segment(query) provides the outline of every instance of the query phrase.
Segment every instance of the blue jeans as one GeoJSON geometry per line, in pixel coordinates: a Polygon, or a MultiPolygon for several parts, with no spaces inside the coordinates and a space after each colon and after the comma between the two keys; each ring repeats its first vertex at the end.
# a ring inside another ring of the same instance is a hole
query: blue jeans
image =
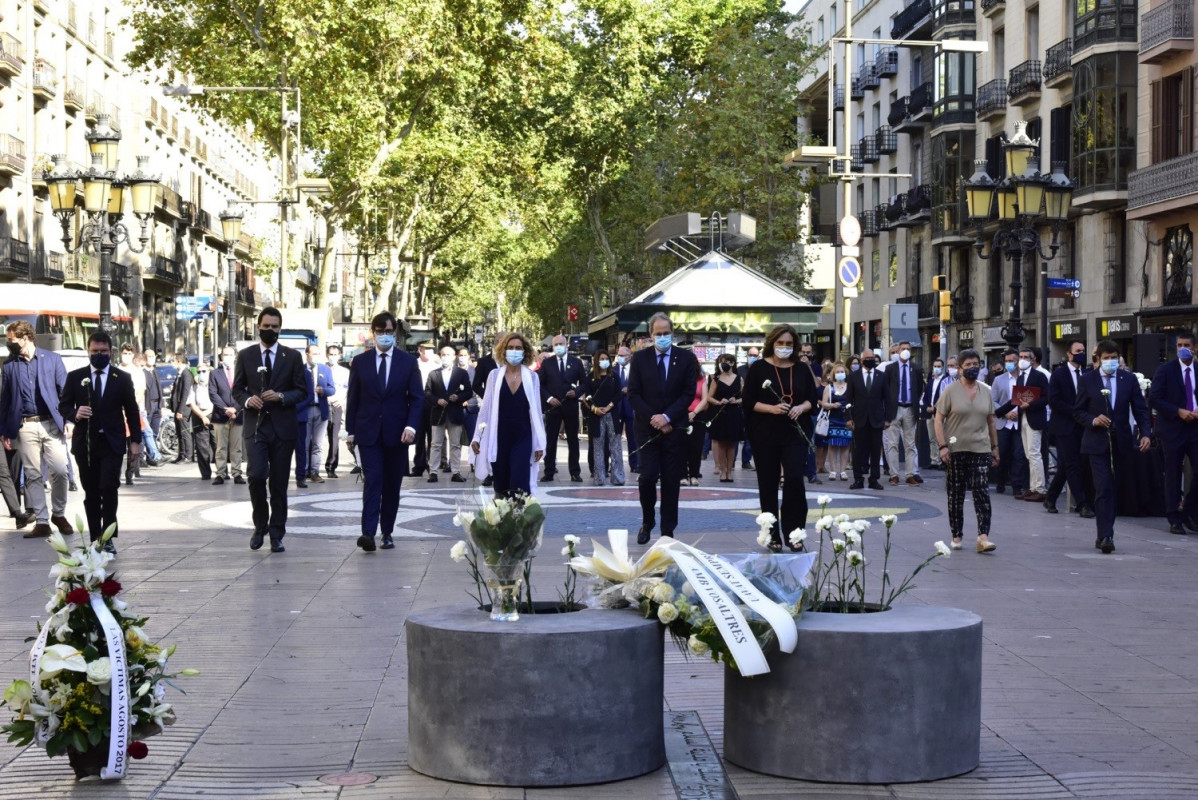
{"type": "Polygon", "coordinates": [[[746,438],[742,443],[742,467],[748,467],[753,457],[752,450],[749,440],[746,438]]]}
{"type": "Polygon", "coordinates": [[[144,409],[140,413],[142,428],[143,445],[145,449],[146,455],[149,460],[157,461],[160,457],[160,453],[157,447],[155,435],[149,424],[144,409]]]}

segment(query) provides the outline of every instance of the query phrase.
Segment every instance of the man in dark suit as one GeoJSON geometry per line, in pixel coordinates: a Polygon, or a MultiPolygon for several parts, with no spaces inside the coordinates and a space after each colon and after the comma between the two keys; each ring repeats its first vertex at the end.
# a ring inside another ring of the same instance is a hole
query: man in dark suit
{"type": "Polygon", "coordinates": [[[1049,486],[1044,504],[1045,510],[1050,513],[1058,513],[1056,504],[1066,482],[1082,517],[1092,517],[1092,499],[1086,496],[1081,449],[1081,443],[1084,430],[1076,421],[1073,414],[1079,385],[1087,361],[1084,342],[1072,339],[1068,344],[1068,362],[1054,370],[1049,382],[1049,406],[1051,413],[1046,429],[1057,449],[1057,470],[1049,486]]]}
{"type": "Polygon", "coordinates": [[[65,364],[57,354],[37,347],[34,340],[34,329],[28,321],[18,320],[7,325],[9,357],[3,367],[3,384],[0,396],[0,434],[4,447],[17,449],[25,476],[26,509],[37,517],[35,526],[24,538],[50,536],[52,522],[63,535],[73,532],[64,515],[67,500],[69,459],[64,436],[65,425],[58,407],[66,376],[65,364]],[[46,483],[51,487],[50,508],[46,501],[46,483]]]}
{"type": "Polygon", "coordinates": [[[556,471],[556,445],[559,431],[564,426],[568,452],[568,469],[573,482],[582,482],[579,454],[579,399],[586,393],[587,376],[585,368],[580,358],[567,354],[567,338],[559,334],[553,338],[553,352],[545,358],[538,373],[540,378],[547,440],[543,482],[551,481],[556,471]]]}
{"type": "Polygon", "coordinates": [[[194,375],[191,371],[186,355],[181,352],[176,355],[177,378],[172,388],[169,406],[173,414],[177,437],[178,451],[172,463],[179,463],[193,460],[192,431],[191,412],[189,406],[189,399],[194,388],[194,375]]]}
{"type": "Polygon", "coordinates": [[[213,404],[212,421],[216,444],[216,474],[212,485],[222,485],[230,478],[237,484],[246,484],[242,471],[243,449],[243,410],[233,395],[233,379],[236,362],[236,351],[230,344],[221,349],[220,363],[210,376],[208,387],[210,400],[213,404]]]}
{"type": "Polygon", "coordinates": [[[304,362],[299,353],[278,343],[278,335],[282,325],[282,314],[276,307],[266,307],[258,315],[259,344],[244,348],[237,356],[234,375],[233,397],[244,408],[243,443],[247,454],[249,489],[253,510],[254,530],[250,540],[251,550],[258,550],[269,533],[272,553],[284,552],[283,538],[286,532],[288,475],[297,434],[296,407],[306,396],[304,362]]]}
{"type": "Polygon", "coordinates": [[[1167,517],[1170,533],[1184,535],[1186,527],[1198,533],[1198,366],[1195,362],[1195,336],[1188,331],[1176,335],[1177,359],[1157,366],[1150,391],[1151,406],[1157,411],[1157,433],[1164,450],[1164,492],[1167,517]],[[1182,464],[1188,457],[1193,477],[1191,487],[1182,504],[1181,497],[1182,464]]]}
{"type": "Polygon", "coordinates": [[[638,455],[636,451],[635,413],[628,396],[628,389],[630,366],[632,355],[630,348],[622,344],[618,350],[613,369],[618,380],[621,394],[615,410],[615,433],[618,438],[622,431],[626,441],[626,451],[630,470],[634,473],[638,472],[638,455]]]}
{"type": "Polygon", "coordinates": [[[157,455],[157,444],[161,423],[163,394],[161,381],[154,367],[156,356],[152,350],[148,349],[143,354],[143,362],[137,366],[143,370],[146,386],[146,391],[144,397],[144,408],[147,426],[150,432],[149,442],[145,441],[147,437],[143,433],[143,453],[149,456],[147,466],[158,467],[160,455],[157,455]]]}
{"type": "Polygon", "coordinates": [[[854,481],[849,489],[864,489],[867,469],[870,489],[879,490],[884,489],[879,481],[882,453],[883,431],[887,429],[895,415],[888,386],[888,372],[880,369],[873,351],[867,348],[860,356],[861,369],[851,374],[848,379],[845,400],[849,406],[850,416],[849,425],[853,433],[853,459],[854,481]]]}
{"type": "MultiPolygon", "coordinates": [[[[105,330],[96,330],[89,336],[88,351],[90,366],[74,370],[67,375],[58,411],[73,429],[70,436],[84,494],[84,504],[91,542],[99,540],[109,526],[116,525],[121,463],[128,449],[130,462],[135,463],[140,454],[142,435],[140,423],[141,417],[131,376],[110,364],[112,345],[111,336],[105,330]]],[[[103,548],[114,555],[117,549],[110,538],[103,548]]]]}
{"type": "Polygon", "coordinates": [[[415,441],[424,405],[424,395],[420,369],[415,357],[395,347],[396,319],[389,311],[375,316],[371,324],[375,347],[356,356],[351,362],[345,421],[348,439],[355,443],[364,478],[361,530],[357,545],[367,552],[375,551],[374,533],[381,527],[383,549],[393,549],[392,535],[399,505],[401,482],[408,468],[408,446],[415,441]]]}
{"type": "Polygon", "coordinates": [[[1044,433],[1047,426],[1047,415],[1049,388],[1047,378],[1035,367],[1035,355],[1031,348],[1025,347],[1019,351],[1018,371],[1013,393],[1024,387],[1033,387],[1040,390],[1037,400],[1018,403],[1021,438],[1029,469],[1029,480],[1028,491],[1021,499],[1031,502],[1042,502],[1047,498],[1044,463],[1042,450],[1044,433]]]}
{"type": "Polygon", "coordinates": [[[322,363],[325,359],[318,345],[308,345],[306,352],[306,368],[315,393],[309,397],[310,402],[307,420],[307,446],[306,477],[308,482],[322,483],[324,479],[319,475],[323,461],[323,447],[325,440],[326,426],[330,416],[330,399],[336,395],[336,389],[331,368],[327,364],[322,363]]]}
{"type": "Polygon", "coordinates": [[[308,488],[307,478],[309,469],[308,458],[309,426],[309,411],[312,407],[315,388],[311,373],[305,369],[304,379],[305,389],[305,394],[295,408],[297,422],[296,427],[296,440],[294,452],[295,460],[295,471],[297,488],[308,488]]]}
{"type": "MultiPolygon", "coordinates": [[[[424,402],[430,408],[429,418],[432,429],[432,443],[430,463],[441,463],[443,457],[452,469],[452,482],[466,482],[461,472],[462,427],[465,421],[465,405],[473,394],[468,370],[457,365],[455,351],[452,346],[444,346],[440,352],[440,367],[428,375],[424,388],[424,402]],[[443,446],[447,452],[442,453],[443,446]]],[[[435,471],[430,471],[428,482],[437,482],[438,476],[435,471]]]]}
{"type": "Polygon", "coordinates": [[[887,405],[892,411],[887,457],[891,470],[890,485],[899,485],[899,450],[900,438],[903,448],[907,485],[917,485],[924,482],[919,475],[916,445],[916,432],[919,415],[919,402],[924,390],[924,375],[921,367],[912,361],[910,342],[899,342],[899,361],[890,365],[887,370],[887,405]]]}
{"type": "Polygon", "coordinates": [[[1095,508],[1097,519],[1097,537],[1095,546],[1106,555],[1114,551],[1113,528],[1116,510],[1115,464],[1128,465],[1131,454],[1137,446],[1129,420],[1133,415],[1141,434],[1137,449],[1144,453],[1150,447],[1151,425],[1147,406],[1137,379],[1128,371],[1119,369],[1120,348],[1114,341],[1104,340],[1097,347],[1100,367],[1085,374],[1080,378],[1074,409],[1074,418],[1084,429],[1080,452],[1089,457],[1095,488],[1095,508]]]}
{"type": "Polygon", "coordinates": [[[684,467],[689,404],[693,397],[700,367],[692,352],[673,346],[673,326],[669,316],[659,312],[650,318],[648,328],[655,346],[639,351],[631,358],[628,398],[635,412],[636,438],[641,444],[638,486],[643,520],[637,538],[638,544],[648,544],[655,522],[654,512],[659,477],[661,484],[661,510],[662,536],[673,537],[677,525],[680,485],[684,467]]]}

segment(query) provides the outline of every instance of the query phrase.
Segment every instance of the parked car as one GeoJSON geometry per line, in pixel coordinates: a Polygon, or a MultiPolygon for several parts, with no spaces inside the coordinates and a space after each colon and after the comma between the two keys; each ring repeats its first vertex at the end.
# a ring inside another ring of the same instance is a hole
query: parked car
{"type": "Polygon", "coordinates": [[[163,404],[164,408],[168,404],[171,397],[173,387],[178,377],[178,369],[172,364],[159,364],[154,367],[157,376],[162,386],[163,404]]]}

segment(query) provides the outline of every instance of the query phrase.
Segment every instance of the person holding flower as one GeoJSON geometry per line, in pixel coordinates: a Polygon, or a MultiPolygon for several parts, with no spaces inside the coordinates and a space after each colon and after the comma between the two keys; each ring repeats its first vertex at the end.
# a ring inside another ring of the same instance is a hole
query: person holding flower
{"type": "MultiPolygon", "coordinates": [[[[813,370],[793,357],[798,335],[792,326],[783,323],[770,331],[765,340],[762,359],[751,366],[747,373],[743,393],[747,431],[757,465],[756,471],[761,511],[781,518],[773,525],[769,549],[779,553],[782,548],[781,532],[804,528],[807,518],[807,506],[804,477],[813,427],[811,414],[818,397],[813,370]],[[782,494],[780,515],[778,497],[780,487],[782,494]]],[[[789,543],[794,551],[803,546],[789,543]]]]}
{"type": "Polygon", "coordinates": [[[715,467],[721,482],[733,483],[732,472],[735,462],[737,444],[743,439],[744,423],[742,408],[742,393],[743,381],[735,372],[736,360],[733,354],[722,354],[716,361],[716,376],[708,383],[707,396],[708,408],[714,410],[705,424],[711,439],[715,467]]]}
{"type": "Polygon", "coordinates": [[[988,493],[989,469],[1000,462],[993,401],[990,387],[979,380],[981,357],[975,349],[965,349],[959,355],[960,380],[952,382],[943,390],[935,408],[934,432],[940,458],[946,466],[946,486],[952,549],[961,549],[963,540],[965,491],[971,488],[978,526],[976,549],[978,553],[993,552],[997,546],[989,540],[991,524],[991,506],[988,493]]]}
{"type": "Polygon", "coordinates": [[[1143,393],[1135,376],[1126,370],[1119,370],[1120,348],[1113,340],[1102,340],[1097,347],[1100,369],[1087,372],[1079,379],[1073,417],[1084,429],[1080,452],[1089,458],[1095,491],[1095,507],[1097,530],[1095,546],[1107,555],[1115,551],[1113,526],[1116,513],[1115,463],[1135,463],[1129,458],[1137,445],[1131,426],[1133,415],[1140,432],[1138,450],[1145,453],[1151,445],[1151,423],[1143,393]]]}
{"type": "Polygon", "coordinates": [[[472,439],[470,460],[479,479],[493,478],[493,487],[498,498],[535,494],[537,466],[546,452],[546,431],[540,414],[541,390],[539,378],[527,365],[534,361],[535,354],[528,340],[519,333],[511,332],[500,336],[494,348],[495,363],[504,364],[488,375],[474,435],[472,439]]]}
{"type": "Polygon", "coordinates": [[[619,428],[618,405],[623,398],[622,389],[618,378],[612,368],[610,355],[607,351],[601,350],[595,353],[589,383],[590,393],[584,399],[588,424],[587,428],[590,445],[593,449],[593,459],[594,485],[601,486],[607,483],[609,462],[612,485],[623,485],[625,480],[622,447],[619,428]]]}

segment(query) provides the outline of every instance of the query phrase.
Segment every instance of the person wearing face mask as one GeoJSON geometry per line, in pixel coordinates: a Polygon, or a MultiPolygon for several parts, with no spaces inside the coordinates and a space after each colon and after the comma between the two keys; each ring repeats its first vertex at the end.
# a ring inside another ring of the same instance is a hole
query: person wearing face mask
{"type": "MultiPolygon", "coordinates": [[[[447,345],[440,350],[440,368],[430,374],[424,388],[425,404],[430,407],[430,422],[432,426],[432,448],[430,456],[430,464],[441,464],[443,452],[452,472],[452,482],[465,482],[464,469],[461,458],[462,431],[465,420],[465,407],[473,393],[468,370],[458,365],[455,348],[447,345]]],[[[438,474],[430,469],[429,483],[437,482],[438,474]]]]}
{"type": "MultiPolygon", "coordinates": [[[[432,473],[439,469],[440,464],[429,464],[428,456],[431,448],[431,407],[424,403],[421,424],[417,431],[416,445],[411,475],[419,476],[426,470],[432,473]]],[[[421,374],[421,387],[425,386],[430,375],[441,367],[435,341],[425,341],[418,345],[417,363],[421,374]]]]}
{"type": "Polygon", "coordinates": [[[545,454],[547,437],[540,410],[542,396],[539,375],[527,365],[536,358],[530,342],[519,333],[509,332],[499,336],[494,349],[494,359],[503,366],[494,370],[488,375],[479,413],[479,422],[471,442],[470,460],[478,477],[492,477],[496,498],[518,498],[536,493],[538,464],[545,454]]]}
{"type": "MultiPolygon", "coordinates": [[[[935,443],[935,406],[944,389],[957,377],[948,375],[943,359],[935,358],[932,367],[932,375],[926,383],[920,402],[923,411],[930,443],[935,443]]],[[[933,469],[944,469],[944,465],[939,456],[938,448],[931,446],[930,451],[930,464],[933,469]]],[[[955,372],[957,363],[955,357],[950,357],[949,362],[955,372]]]]}
{"type": "Polygon", "coordinates": [[[336,390],[331,371],[323,359],[319,345],[309,345],[305,352],[306,388],[308,392],[306,402],[297,407],[297,425],[296,476],[298,486],[303,489],[310,483],[322,483],[320,469],[323,462],[323,446],[326,432],[325,427],[330,414],[329,400],[335,396],[336,390]]]}
{"type": "Polygon", "coordinates": [[[935,409],[934,443],[947,467],[946,488],[952,550],[960,550],[963,544],[965,492],[971,489],[978,527],[976,550],[979,554],[993,552],[997,547],[989,538],[991,527],[991,505],[988,493],[989,469],[999,463],[1000,459],[995,421],[995,407],[990,388],[979,380],[981,358],[976,350],[966,349],[957,356],[961,367],[961,380],[950,383],[937,402],[935,409]]]}
{"type": "Polygon", "coordinates": [[[915,447],[917,422],[920,402],[925,386],[923,369],[911,360],[911,343],[904,341],[898,344],[898,359],[887,368],[888,406],[894,411],[888,431],[887,457],[892,473],[890,485],[900,484],[899,469],[899,446],[902,445],[907,484],[912,486],[924,483],[918,472],[918,458],[915,447]]]}
{"type": "Polygon", "coordinates": [[[1074,419],[1073,411],[1080,381],[1087,363],[1084,342],[1071,339],[1066,345],[1069,357],[1068,362],[1053,371],[1049,384],[1049,406],[1052,412],[1048,421],[1047,430],[1056,448],[1058,469],[1048,487],[1044,507],[1048,513],[1058,513],[1056,506],[1058,498],[1067,484],[1082,517],[1093,517],[1093,499],[1087,496],[1081,452],[1081,446],[1084,430],[1074,419]]]}
{"type": "MultiPolygon", "coordinates": [[[[146,385],[145,376],[143,371],[134,367],[135,350],[131,344],[125,342],[120,349],[120,369],[130,376],[134,386],[135,398],[139,408],[143,406],[145,401],[146,385]]],[[[140,478],[140,459],[136,460],[126,459],[124,472],[126,485],[133,485],[133,477],[140,478]]],[[[143,432],[143,453],[148,449],[146,445],[149,438],[143,432]]],[[[145,430],[144,420],[139,420],[139,425],[145,430]]]]}
{"type": "Polygon", "coordinates": [[[629,470],[634,474],[638,472],[638,455],[636,451],[636,436],[634,430],[634,410],[628,398],[628,388],[631,357],[631,349],[625,345],[621,345],[617,352],[615,363],[612,368],[620,390],[620,397],[616,410],[616,416],[614,422],[617,434],[624,433],[629,470]]]}
{"type": "Polygon", "coordinates": [[[1100,367],[1085,374],[1080,379],[1074,409],[1074,418],[1084,429],[1081,451],[1089,459],[1095,488],[1094,509],[1096,513],[1097,537],[1094,545],[1106,555],[1114,551],[1114,521],[1116,514],[1116,473],[1119,468],[1135,464],[1131,456],[1135,449],[1145,453],[1151,445],[1151,424],[1147,405],[1137,379],[1128,371],[1119,369],[1120,346],[1111,340],[1100,341],[1097,349],[1100,367]],[[1130,421],[1133,416],[1142,437],[1136,443],[1130,421]]]}
{"type": "Polygon", "coordinates": [[[339,478],[336,471],[338,466],[341,447],[341,434],[344,417],[344,399],[348,390],[349,370],[341,364],[342,350],[337,344],[330,344],[326,349],[326,362],[331,375],[335,391],[329,398],[329,415],[326,427],[327,453],[324,464],[326,476],[331,479],[339,478]]]}
{"type": "MultiPolygon", "coordinates": [[[[6,450],[17,449],[25,476],[46,476],[47,480],[29,480],[25,481],[26,509],[36,517],[35,527],[24,538],[42,537],[51,535],[51,523],[65,535],[74,532],[64,515],[68,488],[68,456],[64,435],[65,423],[58,407],[67,374],[62,358],[55,353],[35,346],[33,327],[28,321],[18,320],[7,325],[9,357],[3,366],[3,384],[0,390],[0,437],[6,450]],[[47,484],[51,490],[50,503],[46,497],[47,484]]],[[[114,472],[119,477],[119,463],[114,472]]]]}
{"type": "Polygon", "coordinates": [[[464,453],[468,448],[469,442],[472,440],[477,422],[479,407],[479,396],[474,390],[476,379],[476,367],[472,361],[471,353],[466,347],[462,347],[457,350],[456,362],[457,366],[466,371],[470,379],[471,395],[466,402],[463,429],[463,436],[461,442],[464,453]]]}
{"type": "Polygon", "coordinates": [[[1198,364],[1195,360],[1195,338],[1193,333],[1184,330],[1176,335],[1176,358],[1157,367],[1150,390],[1150,405],[1157,413],[1157,433],[1164,449],[1164,492],[1166,512],[1170,533],[1184,536],[1186,528],[1198,533],[1198,364]],[[1183,463],[1187,458],[1194,477],[1183,504],[1181,496],[1181,481],[1183,463]]]}
{"type": "MultiPolygon", "coordinates": [[[[741,380],[742,388],[748,371],[760,358],[760,352],[758,347],[754,346],[748,348],[745,363],[737,368],[737,375],[741,380]]],[[[746,432],[742,438],[740,459],[742,469],[747,470],[753,469],[752,456],[752,447],[746,432]]]]}
{"type": "Polygon", "coordinates": [[[607,485],[610,464],[611,485],[623,485],[625,480],[621,441],[615,424],[618,413],[618,405],[622,398],[618,379],[607,350],[600,350],[594,354],[593,367],[588,381],[589,393],[583,399],[590,445],[593,451],[594,465],[594,486],[607,485]]]}
{"type": "Polygon", "coordinates": [[[582,482],[579,454],[579,400],[587,391],[587,374],[582,362],[578,357],[567,354],[567,338],[559,334],[553,338],[553,351],[542,363],[539,373],[545,418],[544,422],[549,444],[545,456],[543,481],[550,482],[556,473],[556,446],[559,430],[564,429],[568,452],[568,465],[571,481],[582,482]]]}
{"type": "MultiPolygon", "coordinates": [[[[162,382],[156,370],[157,353],[148,347],[143,353],[143,361],[140,365],[143,370],[146,383],[146,391],[144,407],[148,429],[153,436],[144,436],[143,440],[152,438],[156,446],[160,434],[162,419],[162,410],[164,395],[162,382]]],[[[151,460],[148,466],[157,467],[160,457],[157,446],[152,452],[147,449],[151,460]]]]}
{"type": "Polygon", "coordinates": [[[700,369],[694,354],[673,344],[673,322],[665,313],[659,312],[649,318],[648,328],[654,346],[637,351],[632,357],[628,397],[634,409],[637,440],[640,444],[640,470],[638,484],[642,521],[637,538],[638,544],[648,544],[655,522],[655,508],[657,501],[657,484],[660,479],[662,537],[673,537],[678,521],[678,502],[684,466],[689,405],[693,397],[700,369]]]}
{"type": "Polygon", "coordinates": [[[1021,437],[1029,468],[1029,480],[1028,491],[1021,499],[1031,502],[1041,503],[1047,498],[1046,491],[1045,470],[1042,451],[1043,433],[1047,426],[1048,380],[1035,367],[1034,355],[1029,347],[1020,349],[1013,395],[1014,405],[1018,408],[1021,437]],[[1025,387],[1034,395],[1034,400],[1025,394],[1021,400],[1017,397],[1025,387]]]}
{"type": "Polygon", "coordinates": [[[191,412],[187,402],[194,387],[195,375],[190,366],[186,353],[181,351],[175,355],[175,365],[177,372],[177,378],[171,390],[170,409],[173,414],[178,451],[172,463],[191,462],[194,458],[191,431],[191,412]]]}
{"type": "Polygon", "coordinates": [[[193,446],[196,454],[196,460],[202,480],[208,482],[212,480],[212,451],[213,429],[212,417],[214,412],[214,405],[209,391],[210,369],[207,363],[201,363],[197,370],[196,378],[188,404],[191,413],[193,446]]]}
{"type": "Polygon", "coordinates": [[[867,348],[861,354],[860,361],[862,369],[848,377],[845,399],[851,411],[849,427],[853,434],[853,462],[854,480],[849,489],[863,489],[868,471],[869,488],[875,490],[884,489],[879,481],[882,457],[883,432],[888,428],[894,415],[890,407],[891,401],[887,386],[890,375],[880,368],[874,352],[867,348]]]}
{"type": "Polygon", "coordinates": [[[254,528],[250,540],[251,550],[260,549],[269,535],[272,553],[284,553],[283,539],[286,534],[288,475],[296,442],[298,422],[295,407],[306,399],[307,392],[303,357],[295,351],[278,343],[278,335],[282,325],[282,313],[275,307],[265,307],[257,316],[259,344],[243,348],[236,356],[234,373],[233,397],[244,410],[242,429],[254,528]]]}
{"type": "Polygon", "coordinates": [[[371,329],[375,347],[358,354],[351,362],[345,420],[347,439],[355,444],[363,476],[361,532],[356,545],[367,553],[376,551],[375,536],[381,529],[383,550],[394,549],[393,534],[399,507],[402,478],[408,473],[408,446],[415,442],[425,402],[421,371],[416,358],[396,346],[396,331],[401,327],[391,312],[381,312],[371,320],[371,329]]]}
{"type": "Polygon", "coordinates": [[[1020,429],[1018,409],[1010,402],[1017,370],[1018,351],[1009,350],[1004,353],[1001,366],[993,370],[992,396],[996,409],[996,423],[1000,452],[999,463],[994,471],[997,494],[1004,494],[1006,485],[1011,484],[1014,499],[1022,500],[1026,493],[1028,464],[1024,454],[1020,429]]]}
{"type": "MultiPolygon", "coordinates": [[[[110,526],[116,525],[121,462],[126,453],[134,462],[139,457],[142,438],[139,409],[130,375],[110,364],[112,348],[111,336],[103,330],[96,330],[88,338],[89,365],[72,371],[67,375],[57,411],[67,423],[68,434],[78,466],[90,541],[97,542],[110,526]]],[[[115,533],[103,547],[107,552],[115,554],[115,533]]]]}
{"type": "Polygon", "coordinates": [[[743,439],[745,425],[742,404],[743,381],[735,372],[735,356],[726,353],[717,359],[715,377],[707,385],[707,400],[710,411],[707,429],[711,439],[714,465],[721,482],[733,483],[732,473],[735,463],[737,443],[743,439]]]}
{"type": "Polygon", "coordinates": [[[237,353],[232,345],[225,345],[220,352],[220,362],[209,377],[208,391],[212,406],[213,431],[216,444],[215,477],[212,485],[222,485],[229,479],[240,485],[246,483],[242,469],[243,450],[242,419],[242,409],[233,395],[233,378],[237,353]]]}
{"type": "Polygon", "coordinates": [[[829,381],[823,393],[819,406],[829,412],[829,427],[826,439],[828,448],[829,480],[849,480],[847,471],[849,451],[852,441],[852,433],[847,423],[847,404],[848,380],[851,375],[844,362],[833,363],[828,371],[829,381]]]}

